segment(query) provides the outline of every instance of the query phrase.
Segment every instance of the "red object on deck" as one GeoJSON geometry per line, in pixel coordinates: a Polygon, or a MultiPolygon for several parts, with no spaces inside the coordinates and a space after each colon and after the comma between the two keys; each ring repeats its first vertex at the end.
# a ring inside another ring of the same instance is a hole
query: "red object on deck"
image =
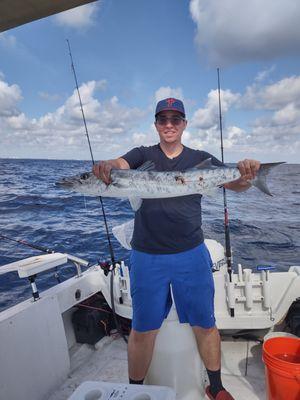
{"type": "Polygon", "coordinates": [[[263,360],[265,364],[266,387],[268,400],[300,400],[300,339],[288,337],[274,337],[265,341],[263,347],[263,360]]]}

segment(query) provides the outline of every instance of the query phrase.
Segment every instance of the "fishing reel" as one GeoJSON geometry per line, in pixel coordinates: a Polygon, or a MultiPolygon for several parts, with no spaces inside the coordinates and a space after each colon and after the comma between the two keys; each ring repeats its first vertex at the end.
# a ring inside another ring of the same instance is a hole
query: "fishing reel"
{"type": "Polygon", "coordinates": [[[109,261],[98,261],[100,267],[103,271],[105,276],[107,276],[109,273],[111,269],[111,262],[109,261]]]}
{"type": "Polygon", "coordinates": [[[114,270],[117,264],[119,264],[120,266],[121,261],[116,261],[113,265],[110,260],[109,262],[108,260],[106,261],[98,261],[100,267],[103,271],[105,276],[107,276],[108,275],[110,271],[114,270]]]}

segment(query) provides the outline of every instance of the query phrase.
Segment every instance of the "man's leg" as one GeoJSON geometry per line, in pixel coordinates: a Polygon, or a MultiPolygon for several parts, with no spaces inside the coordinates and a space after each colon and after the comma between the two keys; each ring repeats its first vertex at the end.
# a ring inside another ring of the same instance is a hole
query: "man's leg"
{"type": "Polygon", "coordinates": [[[167,255],[151,254],[144,253],[136,250],[132,250],[130,260],[130,288],[132,300],[133,315],[132,320],[132,329],[129,337],[128,346],[128,372],[131,383],[140,383],[144,379],[149,367],[152,357],[155,339],[159,329],[170,309],[172,302],[170,291],[170,281],[168,267],[169,263],[167,255]]]}
{"type": "Polygon", "coordinates": [[[205,390],[209,390],[210,395],[214,397],[211,398],[216,398],[219,392],[222,391],[222,398],[229,400],[234,400],[230,393],[225,390],[222,384],[221,377],[221,342],[219,332],[216,326],[209,328],[205,329],[198,326],[193,326],[193,330],[195,335],[199,352],[202,360],[207,370],[210,382],[210,386],[205,390]]]}
{"type": "Polygon", "coordinates": [[[192,326],[195,335],[199,352],[202,360],[206,368],[213,371],[220,369],[221,365],[221,356],[220,337],[219,332],[216,326],[207,329],[196,326],[192,326]]]}
{"type": "Polygon", "coordinates": [[[153,350],[158,330],[153,330],[145,332],[139,332],[132,329],[129,336],[128,345],[128,373],[130,381],[143,381],[150,365],[153,353],[153,350]]]}
{"type": "Polygon", "coordinates": [[[209,387],[206,388],[206,392],[210,398],[216,399],[219,393],[222,392],[222,398],[229,400],[234,400],[230,393],[225,390],[222,384],[221,377],[221,344],[219,332],[216,326],[207,329],[196,326],[194,326],[193,329],[196,339],[199,352],[203,362],[207,370],[208,375],[210,383],[209,387]]]}

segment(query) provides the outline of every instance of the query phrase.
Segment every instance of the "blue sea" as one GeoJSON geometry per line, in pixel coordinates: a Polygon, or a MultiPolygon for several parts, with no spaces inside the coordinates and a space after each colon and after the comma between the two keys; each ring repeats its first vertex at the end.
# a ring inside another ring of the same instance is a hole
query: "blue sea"
{"type": "MultiPolygon", "coordinates": [[[[19,239],[57,251],[72,254],[87,260],[92,264],[100,261],[109,260],[109,253],[105,230],[99,199],[64,191],[55,187],[55,182],[64,177],[91,170],[91,162],[67,160],[0,159],[0,233],[14,239],[19,239]]],[[[270,197],[253,188],[243,193],[227,192],[234,268],[240,263],[245,267],[255,270],[256,266],[262,264],[275,266],[278,271],[288,270],[290,265],[300,265],[300,164],[285,164],[273,169],[268,178],[268,185],[274,196],[270,197]]],[[[203,226],[205,237],[217,240],[224,244],[223,201],[221,189],[214,197],[203,197],[203,226]]],[[[0,311],[31,296],[30,286],[26,279],[20,279],[16,272],[0,275],[0,311]]],[[[111,199],[103,198],[104,205],[110,230],[114,226],[133,218],[133,213],[127,200],[111,199]]],[[[41,253],[28,247],[0,238],[0,266],[41,253]]],[[[53,270],[39,275],[36,281],[38,289],[42,291],[56,284],[53,270]]],[[[129,253],[112,236],[112,241],[116,259],[128,259],[129,253]]],[[[75,274],[72,265],[66,265],[59,270],[61,281],[75,274]]]]}

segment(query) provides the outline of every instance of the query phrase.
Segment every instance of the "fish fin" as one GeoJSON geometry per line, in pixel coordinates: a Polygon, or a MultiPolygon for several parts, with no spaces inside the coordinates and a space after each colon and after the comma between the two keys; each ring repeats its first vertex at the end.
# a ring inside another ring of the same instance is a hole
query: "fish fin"
{"type": "Polygon", "coordinates": [[[142,201],[144,199],[142,199],[138,197],[131,197],[130,196],[129,201],[133,210],[136,211],[141,207],[142,201]]]}
{"type": "Polygon", "coordinates": [[[212,157],[208,158],[202,161],[202,162],[198,164],[193,168],[199,169],[208,168],[212,168],[213,166],[212,162],[212,158],[210,158],[212,157]]]}
{"type": "Polygon", "coordinates": [[[155,163],[153,161],[149,160],[147,161],[137,168],[137,170],[142,171],[147,171],[154,170],[155,168],[155,163]]]}
{"type": "Polygon", "coordinates": [[[191,171],[196,170],[217,168],[218,167],[212,164],[212,159],[211,157],[204,160],[200,163],[191,168],[187,169],[187,171],[191,171]]]}
{"type": "Polygon", "coordinates": [[[130,250],[132,249],[131,245],[132,235],[133,237],[134,223],[134,219],[132,219],[122,224],[112,227],[112,232],[114,236],[124,248],[130,250]]]}
{"type": "Polygon", "coordinates": [[[266,181],[266,177],[272,168],[284,163],[286,162],[277,162],[275,163],[269,163],[261,164],[256,177],[255,179],[251,181],[251,184],[266,194],[272,196],[272,195],[267,185],[266,181]]]}

